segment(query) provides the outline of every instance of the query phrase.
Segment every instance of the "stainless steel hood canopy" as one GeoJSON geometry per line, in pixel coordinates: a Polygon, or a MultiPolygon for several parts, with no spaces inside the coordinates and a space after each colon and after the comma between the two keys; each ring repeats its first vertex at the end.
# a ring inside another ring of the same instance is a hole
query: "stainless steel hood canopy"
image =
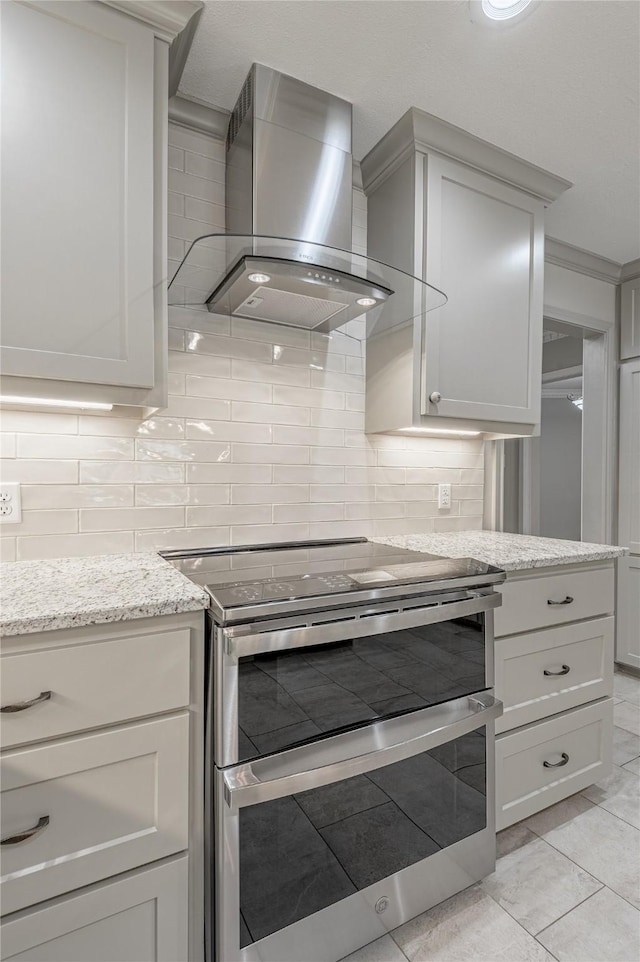
{"type": "Polygon", "coordinates": [[[206,305],[211,312],[325,333],[365,314],[368,333],[401,325],[446,302],[446,296],[420,279],[351,251],[352,205],[351,103],[259,64],[254,63],[230,118],[226,149],[226,234],[208,234],[194,241],[169,285],[169,303],[190,306],[206,305]]]}

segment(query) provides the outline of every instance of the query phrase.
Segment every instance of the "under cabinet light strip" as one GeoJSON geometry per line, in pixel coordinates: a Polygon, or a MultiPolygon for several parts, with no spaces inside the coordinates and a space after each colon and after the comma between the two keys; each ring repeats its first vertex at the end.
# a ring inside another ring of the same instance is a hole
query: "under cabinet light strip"
{"type": "Polygon", "coordinates": [[[12,396],[2,395],[0,398],[0,404],[16,404],[34,406],[43,406],[55,408],[106,411],[111,411],[113,408],[113,404],[100,402],[82,401],[65,400],[46,398],[12,396]]]}
{"type": "Polygon", "coordinates": [[[482,433],[479,431],[462,430],[450,429],[430,428],[414,427],[400,428],[399,430],[405,433],[416,433],[435,434],[455,436],[478,436],[482,433]]]}

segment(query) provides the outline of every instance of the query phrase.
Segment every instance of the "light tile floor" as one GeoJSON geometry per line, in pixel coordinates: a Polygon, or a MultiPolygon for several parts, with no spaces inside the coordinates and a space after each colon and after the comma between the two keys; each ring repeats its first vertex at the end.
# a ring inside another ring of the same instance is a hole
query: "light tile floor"
{"type": "Polygon", "coordinates": [[[640,954],[640,678],[617,670],[614,679],[614,765],[611,777],[498,834],[497,870],[489,877],[347,957],[343,962],[550,962],[639,962],[640,954]]]}

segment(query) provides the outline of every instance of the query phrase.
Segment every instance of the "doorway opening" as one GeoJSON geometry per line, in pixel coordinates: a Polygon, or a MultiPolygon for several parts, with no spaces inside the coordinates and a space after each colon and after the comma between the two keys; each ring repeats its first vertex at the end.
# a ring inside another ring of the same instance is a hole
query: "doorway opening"
{"type": "Polygon", "coordinates": [[[502,531],[570,540],[609,542],[612,534],[613,510],[612,502],[613,478],[614,398],[612,386],[615,369],[612,330],[590,318],[544,317],[541,425],[539,437],[504,441],[503,506],[502,531]]]}

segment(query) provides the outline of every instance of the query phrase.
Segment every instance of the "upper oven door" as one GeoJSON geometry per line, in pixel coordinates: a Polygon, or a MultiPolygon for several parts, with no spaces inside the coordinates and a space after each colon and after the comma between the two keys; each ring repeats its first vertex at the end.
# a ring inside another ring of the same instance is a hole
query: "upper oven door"
{"type": "Polygon", "coordinates": [[[307,617],[306,625],[291,620],[214,630],[213,688],[215,718],[214,761],[220,768],[287,749],[322,737],[482,691],[493,684],[493,608],[500,604],[501,596],[491,590],[463,590],[439,596],[437,601],[404,601],[401,608],[382,604],[307,617]]]}

